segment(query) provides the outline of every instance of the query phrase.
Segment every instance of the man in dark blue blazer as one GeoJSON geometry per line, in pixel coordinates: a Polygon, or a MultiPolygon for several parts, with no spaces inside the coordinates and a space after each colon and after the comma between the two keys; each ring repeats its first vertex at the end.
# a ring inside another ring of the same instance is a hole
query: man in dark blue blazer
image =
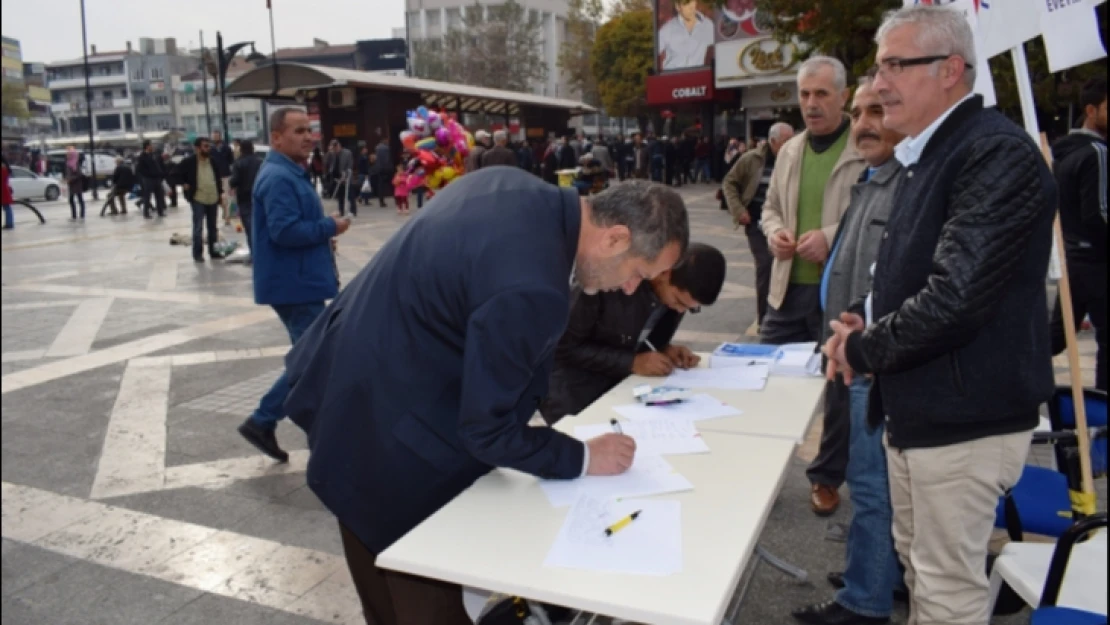
{"type": "Polygon", "coordinates": [[[635,443],[624,435],[610,434],[583,443],[553,429],[528,425],[547,389],[555,347],[567,323],[573,282],[589,293],[618,288],[632,294],[642,282],[672,267],[687,246],[689,227],[683,200],[666,187],[637,180],[581,200],[574,190],[552,186],[515,167],[489,167],[455,181],[392,238],[308,330],[286,358],[290,389],[285,412],[307,432],[311,451],[307,482],[323,503],[339,518],[347,561],[370,623],[425,625],[467,624],[459,587],[378,569],[375,556],[495,467],[508,467],[544,478],[562,479],[623,473],[632,463],[635,443]]]}

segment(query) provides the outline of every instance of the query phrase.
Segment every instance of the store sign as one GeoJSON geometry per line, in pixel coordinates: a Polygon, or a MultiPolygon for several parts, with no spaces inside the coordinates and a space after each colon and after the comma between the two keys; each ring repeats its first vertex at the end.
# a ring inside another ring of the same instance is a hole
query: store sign
{"type": "Polygon", "coordinates": [[[649,105],[660,105],[690,102],[700,102],[712,100],[714,96],[713,79],[712,70],[706,69],[687,72],[673,73],[651,76],[647,77],[647,101],[649,105]]]}
{"type": "Polygon", "coordinates": [[[333,137],[340,138],[348,138],[357,136],[357,129],[356,124],[337,124],[333,126],[333,137]]]}
{"type": "Polygon", "coordinates": [[[734,87],[795,80],[794,75],[801,60],[801,50],[795,42],[782,42],[770,37],[764,37],[718,43],[716,58],[716,88],[734,87]]]}
{"type": "Polygon", "coordinates": [[[793,107],[799,106],[796,82],[792,80],[777,84],[770,84],[756,85],[743,88],[742,94],[742,105],[749,110],[766,108],[793,107]]]}

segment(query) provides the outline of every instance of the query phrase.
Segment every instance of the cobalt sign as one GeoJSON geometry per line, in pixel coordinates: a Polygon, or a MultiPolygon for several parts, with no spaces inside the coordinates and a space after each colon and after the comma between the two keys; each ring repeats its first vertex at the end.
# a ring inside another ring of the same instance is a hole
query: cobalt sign
{"type": "Polygon", "coordinates": [[[647,77],[647,101],[649,105],[660,105],[680,103],[709,101],[714,98],[713,77],[712,69],[708,68],[694,71],[672,72],[647,77]]]}

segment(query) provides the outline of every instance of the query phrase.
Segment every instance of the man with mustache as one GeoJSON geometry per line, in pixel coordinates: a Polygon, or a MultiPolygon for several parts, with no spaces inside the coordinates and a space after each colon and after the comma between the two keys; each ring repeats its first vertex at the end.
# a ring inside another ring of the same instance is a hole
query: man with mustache
{"type": "MultiPolygon", "coordinates": [[[[819,291],[822,270],[839,223],[849,204],[850,191],[867,164],[849,140],[849,119],[843,112],[849,96],[846,69],[838,59],[814,55],[799,67],[797,82],[806,130],[783,145],[777,157],[762,214],[762,228],[774,257],[767,310],[760,329],[761,342],[771,344],[820,341],[824,333],[819,291]]],[[[839,507],[839,486],[843,483],[848,443],[847,388],[838,377],[827,384],[824,412],[824,428],[820,453],[806,472],[811,482],[811,507],[820,517],[832,514],[839,507]]]]}
{"type": "MultiPolygon", "coordinates": [[[[860,376],[852,381],[849,392],[850,440],[846,478],[851,498],[853,515],[848,533],[846,567],[844,573],[829,573],[829,582],[840,588],[833,600],[806,607],[792,613],[797,620],[812,625],[867,625],[887,622],[891,614],[895,585],[900,575],[891,534],[892,515],[885,457],[882,441],[883,426],[869,427],[867,423],[867,402],[871,384],[866,377],[860,376]]],[[[869,165],[852,191],[852,200],[838,230],[822,277],[821,296],[826,323],[838,319],[858,297],[870,290],[870,274],[900,180],[901,165],[893,158],[894,148],[904,137],[884,127],[881,101],[867,77],[860,81],[850,110],[852,140],[869,165]]]]}
{"type": "Polygon", "coordinates": [[[971,27],[960,12],[928,6],[904,8],[888,16],[878,30],[873,86],[883,100],[885,126],[907,136],[894,151],[904,171],[875,262],[870,294],[831,325],[835,335],[825,344],[829,374],[873,375],[868,423],[884,424],[895,543],[911,596],[908,625],[986,625],[990,620],[988,579],[985,565],[999,497],[1020,479],[1041,405],[1052,396],[1054,385],[1048,325],[1046,279],[1057,193],[1052,174],[1028,133],[975,96],[976,48],[971,27]]]}

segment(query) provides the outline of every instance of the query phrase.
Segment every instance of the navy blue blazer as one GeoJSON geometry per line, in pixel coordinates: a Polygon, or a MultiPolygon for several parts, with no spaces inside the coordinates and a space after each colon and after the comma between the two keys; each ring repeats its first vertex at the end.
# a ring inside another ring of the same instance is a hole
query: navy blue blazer
{"type": "Polygon", "coordinates": [[[546,478],[577,478],[584,468],[584,444],[555,430],[526,425],[546,392],[555,348],[569,316],[569,287],[582,219],[576,191],[555,187],[516,167],[492,167],[469,174],[448,186],[386,243],[293,347],[286,361],[291,390],[285,412],[307,432],[311,452],[307,483],[322,501],[373,553],[379,553],[495,467],[508,467],[546,478]]]}

